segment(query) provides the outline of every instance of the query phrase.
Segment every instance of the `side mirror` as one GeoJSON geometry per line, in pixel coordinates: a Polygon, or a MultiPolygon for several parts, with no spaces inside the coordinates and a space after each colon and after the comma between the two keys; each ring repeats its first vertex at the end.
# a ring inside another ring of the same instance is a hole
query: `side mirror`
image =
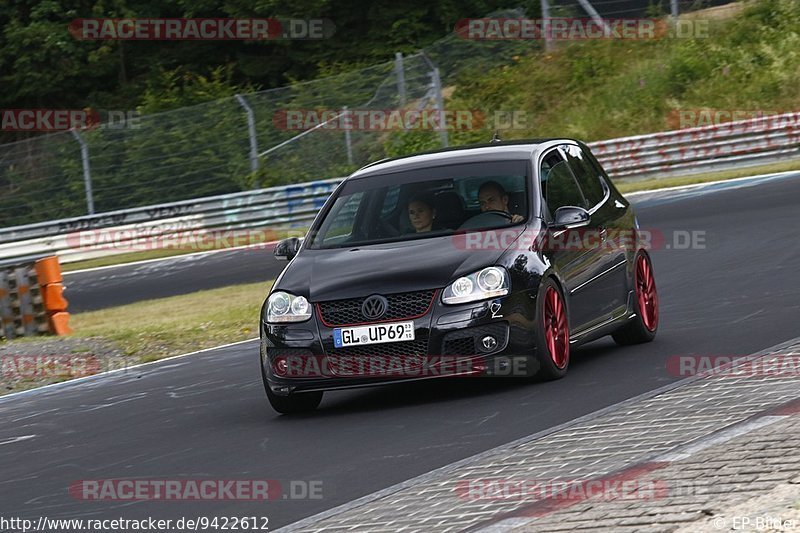
{"type": "Polygon", "coordinates": [[[565,206],[557,209],[554,215],[553,227],[556,229],[569,229],[576,228],[588,225],[590,218],[590,216],[587,210],[583,208],[574,206],[565,206]]]}
{"type": "Polygon", "coordinates": [[[273,253],[276,258],[280,260],[292,260],[296,255],[300,247],[300,241],[296,236],[279,241],[276,245],[273,253]]]}

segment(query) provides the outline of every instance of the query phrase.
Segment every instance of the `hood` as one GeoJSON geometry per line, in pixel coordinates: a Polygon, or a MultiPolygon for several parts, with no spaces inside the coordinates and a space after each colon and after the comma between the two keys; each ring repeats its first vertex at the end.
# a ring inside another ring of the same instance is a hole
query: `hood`
{"type": "Polygon", "coordinates": [[[511,244],[523,231],[524,227],[503,229],[506,234],[503,244],[509,243],[505,248],[500,248],[495,240],[488,246],[467,245],[467,239],[475,233],[355,247],[320,250],[303,249],[290,263],[275,283],[275,288],[307,297],[312,302],[361,297],[376,293],[385,294],[445,287],[455,278],[494,264],[511,244]]]}

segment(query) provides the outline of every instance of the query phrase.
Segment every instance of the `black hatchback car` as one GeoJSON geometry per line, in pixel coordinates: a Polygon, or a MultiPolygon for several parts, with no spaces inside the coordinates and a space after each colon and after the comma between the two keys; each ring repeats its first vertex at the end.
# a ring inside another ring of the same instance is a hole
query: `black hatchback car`
{"type": "Polygon", "coordinates": [[[275,256],[291,260],[276,281],[261,311],[261,368],[267,395],[274,410],[287,413],[316,409],[324,391],[454,375],[537,375],[544,379],[561,378],[568,370],[571,347],[611,334],[620,345],[653,340],[658,326],[658,300],[651,262],[632,207],[616,189],[585,143],[568,139],[548,139],[467,147],[381,161],[367,166],[345,179],[328,199],[303,240],[289,239],[277,243],[275,256]]]}

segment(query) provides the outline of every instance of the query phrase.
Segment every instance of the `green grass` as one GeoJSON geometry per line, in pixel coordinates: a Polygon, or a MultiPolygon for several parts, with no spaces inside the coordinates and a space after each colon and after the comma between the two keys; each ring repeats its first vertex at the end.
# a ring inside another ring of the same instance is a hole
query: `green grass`
{"type": "Polygon", "coordinates": [[[141,363],[170,356],[257,337],[260,307],[274,282],[270,282],[237,285],[171,297],[151,300],[95,311],[71,315],[70,324],[74,331],[73,336],[84,337],[100,337],[113,342],[127,355],[138,357],[141,363]]]}
{"type": "MultiPolygon", "coordinates": [[[[497,111],[518,112],[524,120],[514,129],[499,130],[503,140],[543,137],[575,137],[587,142],[680,128],[676,113],[682,110],[730,110],[781,112],[796,110],[800,107],[800,3],[796,0],[761,0],[745,4],[738,14],[710,21],[708,37],[628,40],[593,40],[560,44],[555,51],[516,56],[513,64],[463,73],[453,84],[446,106],[451,110],[480,110],[489,118],[497,111]]],[[[438,138],[425,132],[409,131],[392,133],[386,143],[388,152],[397,155],[438,147],[438,138]]],[[[487,142],[496,126],[492,119],[479,128],[453,131],[450,136],[451,145],[487,142]]]]}
{"type": "Polygon", "coordinates": [[[183,255],[197,252],[193,250],[164,249],[162,250],[152,250],[140,252],[133,252],[87,260],[63,264],[62,271],[66,272],[76,270],[114,265],[146,260],[183,255]]]}

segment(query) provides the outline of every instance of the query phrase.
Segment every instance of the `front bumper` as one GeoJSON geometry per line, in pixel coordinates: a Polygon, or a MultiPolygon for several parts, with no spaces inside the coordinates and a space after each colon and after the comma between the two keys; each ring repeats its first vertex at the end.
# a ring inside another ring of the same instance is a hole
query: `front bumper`
{"type": "Polygon", "coordinates": [[[275,394],[286,395],[296,392],[356,388],[406,381],[458,376],[490,376],[527,374],[533,361],[536,331],[535,322],[535,295],[524,291],[493,300],[459,305],[443,305],[440,300],[440,291],[436,291],[431,306],[424,315],[414,318],[415,341],[368,345],[338,349],[333,347],[333,325],[326,324],[317,305],[311,319],[303,323],[289,324],[261,324],[261,363],[266,384],[275,394]],[[488,335],[496,341],[485,346],[482,341],[488,335]]]}

